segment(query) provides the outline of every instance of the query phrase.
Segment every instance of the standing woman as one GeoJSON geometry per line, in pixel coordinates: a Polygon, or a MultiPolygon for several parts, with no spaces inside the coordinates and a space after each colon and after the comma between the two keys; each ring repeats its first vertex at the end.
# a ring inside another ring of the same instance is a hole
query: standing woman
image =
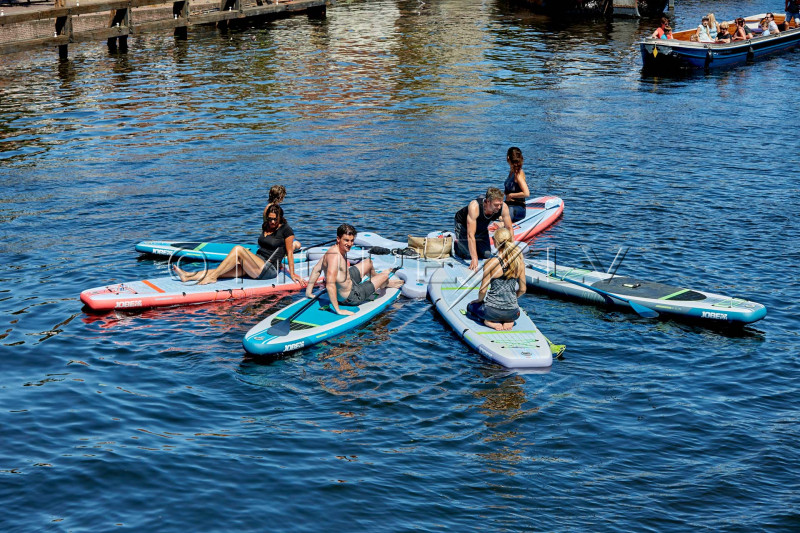
{"type": "Polygon", "coordinates": [[[510,169],[504,184],[505,202],[508,205],[512,222],[522,220],[526,215],[526,208],[525,199],[529,197],[530,193],[527,184],[524,170],[522,169],[523,161],[523,157],[520,149],[516,147],[510,147],[507,153],[507,159],[510,169]]]}
{"type": "Polygon", "coordinates": [[[512,234],[507,228],[499,228],[494,235],[494,240],[498,251],[497,256],[490,259],[485,263],[478,299],[468,304],[467,312],[470,317],[482,322],[487,326],[499,331],[511,330],[515,321],[520,315],[518,300],[526,291],[525,269],[521,251],[513,241],[512,234]]]}
{"type": "Polygon", "coordinates": [[[214,283],[220,278],[249,277],[253,279],[264,280],[277,278],[280,264],[283,258],[287,257],[289,274],[292,280],[305,286],[305,280],[295,273],[293,252],[294,236],[293,231],[284,218],[282,209],[278,204],[268,206],[266,213],[266,221],[262,228],[262,234],[258,240],[259,248],[256,255],[240,245],[235,246],[217,268],[206,271],[201,271],[190,273],[180,269],[177,265],[172,266],[182,282],[197,281],[199,285],[214,283]]]}

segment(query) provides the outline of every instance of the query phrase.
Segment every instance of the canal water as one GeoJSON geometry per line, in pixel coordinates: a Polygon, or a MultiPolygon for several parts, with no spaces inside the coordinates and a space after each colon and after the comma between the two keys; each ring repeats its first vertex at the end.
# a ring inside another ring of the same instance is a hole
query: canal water
{"type": "MultiPolygon", "coordinates": [[[[211,28],[193,29],[184,43],[167,34],[132,39],[129,54],[111,54],[100,44],[73,45],[66,63],[51,50],[0,59],[0,491],[2,531],[475,531],[797,531],[800,526],[798,483],[798,319],[800,249],[797,117],[798,51],[729,71],[666,78],[642,76],[636,41],[656,27],[656,20],[553,20],[492,0],[341,1],[323,21],[294,17],[222,34],[211,28]],[[254,242],[270,185],[287,186],[286,215],[304,244],[328,240],[342,221],[395,239],[450,227],[455,210],[506,176],[505,149],[520,146],[532,192],[559,195],[567,203],[563,219],[533,244],[538,251],[556,248],[563,263],[580,264],[590,248],[607,266],[620,248],[630,248],[618,272],[756,300],[769,307],[766,319],[734,334],[530,295],[520,300],[542,331],[568,349],[545,375],[509,373],[469,350],[423,300],[401,299],[386,313],[359,331],[273,362],[247,359],[240,344],[244,333],[267,313],[298,298],[297,294],[193,307],[93,315],[80,308],[79,292],[100,285],[168,274],[166,262],[138,258],[133,244],[154,238],[254,242]]],[[[782,2],[716,2],[719,20],[782,8],[782,2]]],[[[698,0],[677,0],[674,28],[693,28],[709,7],[698,0]]]]}

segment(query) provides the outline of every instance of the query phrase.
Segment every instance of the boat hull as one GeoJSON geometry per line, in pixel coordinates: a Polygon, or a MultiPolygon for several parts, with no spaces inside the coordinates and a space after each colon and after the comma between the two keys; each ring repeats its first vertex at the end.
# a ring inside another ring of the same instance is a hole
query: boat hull
{"type": "Polygon", "coordinates": [[[639,42],[644,71],[666,71],[680,69],[714,69],[731,67],[740,65],[795,48],[800,44],[800,29],[792,29],[774,36],[758,37],[749,40],[722,44],[650,39],[639,42]]]}

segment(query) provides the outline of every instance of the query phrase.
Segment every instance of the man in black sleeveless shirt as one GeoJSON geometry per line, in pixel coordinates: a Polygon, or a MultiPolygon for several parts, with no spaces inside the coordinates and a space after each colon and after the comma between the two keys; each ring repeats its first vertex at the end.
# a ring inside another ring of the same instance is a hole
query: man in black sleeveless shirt
{"type": "Polygon", "coordinates": [[[470,270],[477,271],[479,259],[486,259],[491,257],[491,248],[489,228],[493,222],[499,220],[513,233],[513,227],[508,206],[504,203],[504,192],[497,188],[489,187],[485,197],[478,197],[456,213],[455,218],[455,254],[464,259],[470,259],[470,270]]]}

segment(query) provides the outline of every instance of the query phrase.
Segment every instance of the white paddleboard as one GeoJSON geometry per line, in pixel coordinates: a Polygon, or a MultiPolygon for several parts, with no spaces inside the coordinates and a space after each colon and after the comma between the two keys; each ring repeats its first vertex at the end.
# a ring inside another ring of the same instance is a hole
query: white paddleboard
{"type": "Polygon", "coordinates": [[[517,369],[540,369],[546,372],[551,367],[553,358],[550,344],[522,308],[519,317],[510,331],[497,331],[467,317],[466,312],[467,305],[476,299],[482,278],[482,271],[474,273],[462,266],[453,266],[445,264],[433,274],[428,285],[428,294],[437,311],[453,330],[471,347],[483,356],[508,368],[517,369]]]}

